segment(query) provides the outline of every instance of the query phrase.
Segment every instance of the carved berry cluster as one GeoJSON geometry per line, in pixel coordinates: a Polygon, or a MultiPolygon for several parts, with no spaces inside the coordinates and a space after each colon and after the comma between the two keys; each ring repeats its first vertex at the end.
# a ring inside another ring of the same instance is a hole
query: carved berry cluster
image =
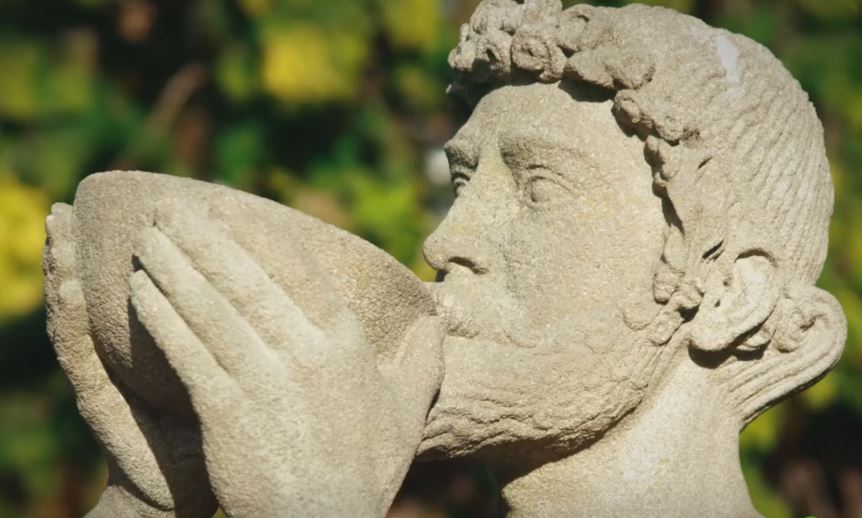
{"type": "Polygon", "coordinates": [[[465,83],[493,85],[510,82],[520,77],[546,82],[574,79],[613,89],[637,88],[650,79],[654,67],[649,55],[638,53],[632,45],[607,45],[620,37],[613,33],[611,21],[603,9],[585,5],[576,5],[563,11],[560,0],[486,0],[478,6],[469,23],[461,27],[460,41],[449,57],[449,63],[457,75],[452,87],[456,92],[465,88],[465,83]]]}

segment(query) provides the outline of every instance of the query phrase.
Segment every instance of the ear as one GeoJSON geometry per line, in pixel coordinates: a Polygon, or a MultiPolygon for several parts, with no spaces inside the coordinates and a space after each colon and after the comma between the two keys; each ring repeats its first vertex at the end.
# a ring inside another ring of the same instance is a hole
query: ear
{"type": "Polygon", "coordinates": [[[703,299],[695,316],[689,324],[690,345],[697,350],[706,351],[722,351],[745,342],[759,331],[778,303],[781,283],[777,277],[777,270],[771,259],[763,253],[749,251],[736,257],[730,265],[716,264],[705,283],[703,299]]]}
{"type": "Polygon", "coordinates": [[[820,380],[838,361],[843,351],[847,330],[846,318],[840,305],[832,295],[821,289],[811,286],[794,288],[780,302],[769,322],[774,329],[774,335],[768,347],[764,349],[762,355],[745,358],[741,357],[718,369],[729,390],[732,402],[737,408],[743,426],[781,398],[804,389],[820,380]]]}

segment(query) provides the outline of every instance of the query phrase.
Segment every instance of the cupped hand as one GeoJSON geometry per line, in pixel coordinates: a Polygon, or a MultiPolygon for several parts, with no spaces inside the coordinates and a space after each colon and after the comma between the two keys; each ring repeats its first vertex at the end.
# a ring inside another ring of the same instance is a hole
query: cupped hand
{"type": "MultiPolygon", "coordinates": [[[[406,335],[400,358],[392,365],[380,366],[354,315],[343,304],[322,272],[306,271],[299,278],[318,278],[315,292],[337,315],[325,325],[315,322],[218,223],[192,210],[175,206],[157,213],[154,226],[145,229],[135,251],[141,269],[132,274],[132,303],[138,317],[185,384],[201,424],[205,457],[213,488],[222,508],[231,516],[384,516],[415,454],[427,413],[442,378],[440,351],[443,330],[436,316],[420,318],[406,335]]],[[[289,258],[279,267],[315,269],[312,260],[303,256],[298,245],[296,257],[289,258]]]]}
{"type": "Polygon", "coordinates": [[[48,310],[48,331],[60,364],[72,385],[80,412],[106,452],[109,470],[108,485],[90,516],[120,517],[145,516],[212,517],[217,505],[208,482],[199,432],[193,423],[183,423],[169,417],[153,414],[131,394],[122,391],[109,374],[98,355],[91,337],[85,300],[76,268],[72,207],[56,203],[46,224],[48,240],[43,260],[46,299],[48,310]]]}

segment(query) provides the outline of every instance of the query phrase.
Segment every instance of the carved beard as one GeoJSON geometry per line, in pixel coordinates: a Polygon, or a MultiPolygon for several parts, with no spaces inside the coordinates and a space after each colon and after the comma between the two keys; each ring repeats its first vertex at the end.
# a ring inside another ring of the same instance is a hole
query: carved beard
{"type": "Polygon", "coordinates": [[[511,299],[498,298],[474,311],[467,311],[463,303],[478,295],[476,289],[456,297],[451,293],[438,293],[439,311],[450,324],[450,333],[444,343],[445,375],[438,399],[430,411],[419,452],[423,460],[458,457],[471,455],[497,461],[545,458],[573,453],[594,441],[641,403],[665,348],[652,345],[641,332],[628,329],[619,313],[605,311],[599,315],[578,315],[580,321],[590,321],[591,332],[573,322],[563,326],[567,331],[554,333],[530,323],[511,299]]]}

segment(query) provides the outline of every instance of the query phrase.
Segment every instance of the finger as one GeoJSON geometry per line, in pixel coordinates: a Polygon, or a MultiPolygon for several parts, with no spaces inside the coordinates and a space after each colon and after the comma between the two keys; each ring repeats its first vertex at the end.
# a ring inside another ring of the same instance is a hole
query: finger
{"type": "MultiPolygon", "coordinates": [[[[75,276],[74,238],[72,234],[72,207],[62,204],[55,204],[46,222],[47,240],[44,261],[46,276],[47,328],[59,362],[74,390],[79,410],[105,448],[113,454],[120,454],[120,448],[133,446],[138,438],[146,444],[131,414],[124,398],[114,385],[97,354],[90,332],[85,299],[80,282],[75,276]]],[[[140,458],[145,462],[146,455],[140,458]]]]}
{"type": "Polygon", "coordinates": [[[215,387],[232,383],[225,368],[200,340],[161,292],[153,283],[145,270],[132,273],[130,282],[131,288],[131,301],[137,317],[153,338],[156,344],[163,352],[166,358],[188,390],[193,402],[206,404],[215,387]]]}
{"type": "MultiPolygon", "coordinates": [[[[278,241],[278,272],[289,272],[289,276],[282,276],[283,282],[280,286],[286,290],[286,295],[294,300],[303,301],[302,295],[313,290],[315,300],[335,311],[342,311],[346,309],[345,303],[339,295],[334,285],[321,269],[319,262],[315,260],[306,248],[307,241],[303,233],[309,231],[302,226],[308,222],[303,219],[293,220],[298,217],[292,214],[286,220],[291,227],[282,229],[274,236],[278,241]]],[[[197,223],[203,221],[209,224],[209,228],[217,230],[217,235],[234,243],[242,249],[254,249],[253,240],[248,238],[244,233],[232,234],[227,226],[220,225],[220,221],[226,221],[230,216],[224,214],[217,205],[207,214],[196,212],[186,204],[175,209],[164,208],[156,214],[157,225],[175,225],[194,230],[197,223]]],[[[289,214],[296,211],[285,207],[279,207],[289,214]]],[[[322,328],[327,327],[320,322],[315,322],[322,328]]],[[[310,218],[300,213],[299,218],[310,218]]],[[[266,272],[266,264],[260,266],[266,272]]]]}
{"type": "Polygon", "coordinates": [[[135,410],[111,379],[96,351],[90,332],[86,303],[76,269],[73,207],[59,203],[53,205],[51,214],[46,221],[47,240],[43,257],[48,332],[57,355],[58,362],[72,385],[79,411],[108,455],[111,466],[112,477],[120,477],[136,488],[139,495],[152,505],[165,509],[173,507],[173,497],[163,475],[155,451],[162,446],[157,424],[143,412],[135,410]]]}
{"type": "MultiPolygon", "coordinates": [[[[92,389],[91,385],[97,388],[102,380],[98,377],[94,378],[88,375],[87,369],[92,367],[88,357],[95,354],[89,335],[88,317],[83,293],[75,271],[75,256],[74,237],[72,233],[72,214],[70,206],[60,203],[52,205],[52,213],[46,220],[46,245],[43,255],[43,268],[45,275],[45,295],[47,315],[46,327],[60,364],[76,391],[85,392],[92,389]]],[[[100,368],[100,362],[95,358],[100,368]]]]}
{"type": "MultiPolygon", "coordinates": [[[[136,256],[146,273],[132,275],[138,289],[148,297],[147,301],[153,303],[152,309],[162,309],[161,313],[151,314],[150,332],[159,332],[162,321],[178,330],[183,329],[184,337],[194,337],[233,378],[246,383],[253,382],[264,366],[276,359],[274,353],[266,347],[251,325],[242,316],[200,273],[195,270],[181,251],[158,229],[151,227],[142,231],[136,249],[136,256]],[[153,296],[152,290],[158,287],[159,297],[153,296]],[[184,322],[180,328],[178,321],[184,322]]],[[[182,353],[182,342],[170,335],[172,344],[182,353]]]]}
{"type": "Polygon", "coordinates": [[[42,265],[45,276],[45,289],[46,301],[50,304],[56,301],[59,288],[63,280],[76,277],[75,266],[75,256],[74,237],[72,233],[72,208],[65,204],[58,203],[53,205],[51,214],[47,217],[45,226],[47,239],[43,255],[42,265]]]}
{"type": "Polygon", "coordinates": [[[140,416],[136,417],[127,401],[110,378],[97,354],[89,332],[83,293],[77,279],[66,279],[58,288],[55,301],[49,307],[51,338],[57,353],[58,361],[74,389],[78,409],[110,457],[114,459],[120,469],[141,488],[147,488],[146,496],[162,503],[170,502],[170,494],[166,485],[159,475],[159,465],[154,455],[145,429],[149,426],[140,416]]]}
{"type": "Polygon", "coordinates": [[[101,389],[102,385],[110,383],[95,350],[91,339],[85,299],[80,282],[76,276],[72,207],[59,203],[52,206],[52,213],[46,220],[47,241],[43,259],[45,274],[45,289],[47,309],[47,329],[60,364],[79,396],[86,399],[91,392],[101,389]]]}
{"type": "Polygon", "coordinates": [[[401,408],[405,423],[412,426],[412,434],[421,434],[431,404],[442,382],[443,374],[442,342],[445,336],[445,327],[440,317],[429,316],[418,319],[405,335],[400,356],[394,363],[381,370],[401,408]]]}
{"type": "MultiPolygon", "coordinates": [[[[321,328],[311,321],[296,303],[261,267],[243,248],[225,234],[217,224],[186,209],[177,208],[177,210],[157,215],[156,225],[188,256],[196,268],[250,322],[266,344],[280,350],[289,349],[291,353],[314,355],[326,346],[327,339],[321,328]]],[[[312,278],[301,257],[284,257],[284,267],[301,276],[307,274],[311,279],[321,277],[316,272],[312,278]]],[[[334,295],[332,305],[342,305],[334,295]]],[[[315,292],[314,296],[320,298],[322,294],[315,292]]]]}
{"type": "Polygon", "coordinates": [[[89,392],[100,389],[102,384],[109,381],[103,371],[102,364],[96,353],[90,334],[83,293],[77,279],[63,281],[57,291],[55,300],[48,308],[48,322],[49,336],[54,346],[59,363],[66,373],[76,392],[85,397],[89,392]]]}

